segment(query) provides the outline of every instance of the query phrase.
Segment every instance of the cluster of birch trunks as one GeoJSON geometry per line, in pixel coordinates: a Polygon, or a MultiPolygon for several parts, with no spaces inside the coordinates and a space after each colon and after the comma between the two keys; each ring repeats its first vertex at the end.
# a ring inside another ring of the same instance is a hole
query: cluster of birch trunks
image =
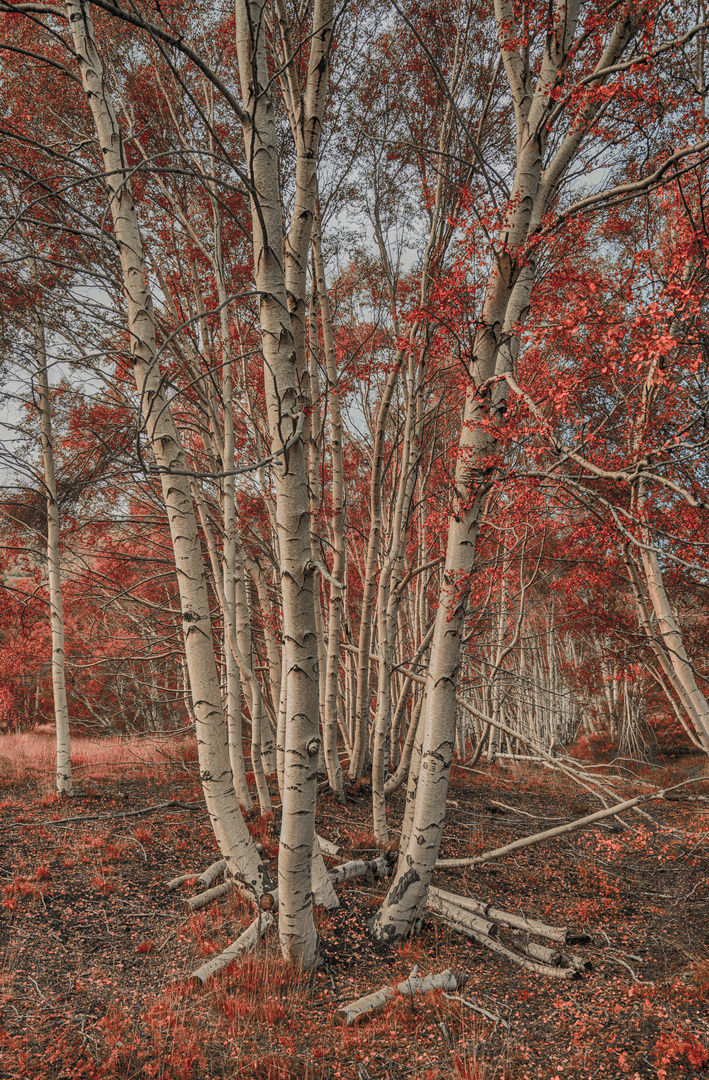
{"type": "MultiPolygon", "coordinates": [[[[564,464],[566,484],[600,478],[618,485],[628,506],[620,536],[628,605],[652,671],[692,743],[709,747],[709,711],[667,592],[648,512],[657,489],[669,490],[643,449],[662,386],[654,359],[634,397],[629,456],[622,469],[599,471],[583,444],[568,446],[515,376],[540,265],[535,245],[606,109],[604,91],[627,69],[652,21],[648,4],[612,6],[596,28],[583,77],[572,66],[590,39],[579,0],[558,0],[549,26],[534,45],[535,63],[519,47],[512,4],[496,0],[487,14],[490,71],[474,85],[502,86],[509,119],[508,176],[489,203],[496,213],[475,317],[444,340],[434,287],[438,270],[453,254],[454,222],[473,188],[498,184],[478,144],[498,127],[492,88],[476,103],[473,127],[462,116],[472,83],[471,49],[455,49],[445,78],[408,15],[400,15],[427,57],[442,95],[431,140],[437,176],[427,201],[425,236],[409,290],[416,303],[404,310],[381,205],[375,200],[371,219],[387,321],[385,356],[371,356],[376,382],[343,414],[342,344],[329,286],[318,163],[327,121],[335,0],[313,0],[300,23],[282,1],[236,0],[233,77],[220,78],[200,50],[159,20],[98,0],[92,5],[131,26],[145,48],[181,57],[199,83],[184,112],[197,102],[211,149],[201,155],[184,132],[179,147],[206,200],[209,229],[201,232],[169,170],[154,170],[161,211],[190,246],[189,282],[173,277],[155,254],[153,213],[135,193],[134,169],[152,161],[114,68],[110,35],[99,41],[87,0],[41,7],[37,33],[64,35],[92,152],[97,151],[118,286],[115,317],[128,335],[142,467],[163,500],[176,572],[190,715],[194,721],[205,802],[229,880],[276,907],[282,952],[308,966],[318,957],[311,897],[333,890],[314,829],[319,774],[342,802],[349,782],[371,774],[373,832],[379,845],[390,843],[386,801],[400,785],[408,785],[396,869],[371,931],[385,942],[409,935],[427,909],[505,955],[513,950],[496,939],[502,922],[430,888],[441,841],[453,755],[525,755],[572,775],[573,764],[557,760],[555,746],[608,723],[626,749],[640,748],[643,697],[596,636],[561,625],[545,559],[546,529],[515,520],[499,489],[508,462],[503,435],[510,401],[523,402],[553,465],[564,464]],[[241,315],[228,265],[218,129],[227,114],[240,140],[227,164],[243,202],[252,321],[241,315]],[[282,809],[277,876],[253,843],[243,812],[269,810],[277,785],[282,809]],[[465,384],[438,376],[440,350],[461,361],[465,384]],[[598,688],[579,687],[578,673],[591,655],[600,674],[598,688]],[[360,459],[361,520],[356,520],[352,458],[360,459]],[[285,138],[291,150],[288,190],[277,150],[285,138]],[[173,370],[189,404],[180,405],[167,372],[173,370]],[[245,492],[258,504],[245,518],[245,492]]],[[[72,792],[57,511],[43,313],[38,300],[34,320],[48,518],[47,549],[57,730],[57,789],[72,792]]],[[[524,944],[524,964],[573,973],[575,960],[552,945],[524,944]]],[[[580,781],[602,800],[614,798],[601,781],[583,775],[580,781]]],[[[13,16],[38,14],[34,4],[12,3],[13,16]]],[[[592,206],[616,197],[611,189],[593,195],[592,206]]],[[[702,36],[689,25],[683,44],[702,36]]]]}

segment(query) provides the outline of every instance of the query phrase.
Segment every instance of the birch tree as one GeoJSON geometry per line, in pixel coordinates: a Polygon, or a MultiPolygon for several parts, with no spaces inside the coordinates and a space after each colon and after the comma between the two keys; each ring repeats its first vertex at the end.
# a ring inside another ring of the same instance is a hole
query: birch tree
{"type": "Polygon", "coordinates": [[[266,5],[260,0],[236,0],[236,44],[243,106],[242,121],[251,192],[255,284],[258,291],[265,387],[272,451],[283,455],[275,467],[276,507],[283,615],[285,700],[285,734],[283,780],[283,811],[279,856],[279,931],[284,954],[308,966],[315,962],[317,937],[313,921],[311,883],[318,754],[320,749],[318,650],[309,510],[307,456],[302,431],[307,395],[305,359],[306,274],[315,207],[317,159],[327,87],[328,57],[333,27],[332,0],[315,0],[305,91],[301,91],[285,10],[278,11],[288,76],[296,146],[295,199],[289,233],[284,236],[275,117],[270,93],[266,36],[266,5]]]}
{"type": "Polygon", "coordinates": [[[88,9],[83,0],[69,0],[65,8],[83,84],[102,155],[109,206],[120,256],[132,360],[143,415],[146,437],[158,467],[171,533],[181,600],[185,649],[197,729],[201,780],[214,832],[231,872],[241,877],[257,896],[270,888],[271,882],[243,819],[234,792],[228,753],[228,742],[215,659],[204,567],[188,476],[180,440],[165,393],[158,362],[154,308],[146,274],[141,233],[127,173],[122,137],[106,82],[88,9]]]}
{"type": "MultiPolygon", "coordinates": [[[[455,738],[455,699],[467,598],[483,511],[494,482],[497,455],[495,430],[503,423],[509,391],[504,376],[513,372],[519,348],[519,328],[529,309],[535,273],[535,258],[525,246],[556,198],[561,181],[592,128],[601,107],[600,99],[587,98],[571,109],[566,133],[555,141],[550,138],[566,111],[570,89],[565,83],[571,63],[581,9],[580,0],[558,0],[549,11],[545,39],[536,80],[530,62],[530,32],[520,30],[512,3],[494,0],[496,34],[513,106],[516,136],[516,159],[513,184],[503,217],[472,355],[449,524],[444,580],[435,627],[426,687],[427,719],[411,834],[405,854],[401,853],[396,876],[372,926],[375,936],[386,941],[410,934],[421,915],[441,839],[455,738]],[[556,101],[563,89],[562,106],[556,101]]],[[[590,77],[595,84],[602,85],[629,46],[648,9],[644,5],[620,10],[590,77]]]]}
{"type": "Polygon", "coordinates": [[[41,425],[41,438],[47,513],[47,535],[46,550],[52,650],[51,665],[56,734],[56,792],[60,796],[73,794],[69,716],[66,691],[64,614],[62,598],[59,513],[52,433],[50,388],[48,376],[46,334],[41,308],[38,304],[35,308],[34,323],[41,425]]]}

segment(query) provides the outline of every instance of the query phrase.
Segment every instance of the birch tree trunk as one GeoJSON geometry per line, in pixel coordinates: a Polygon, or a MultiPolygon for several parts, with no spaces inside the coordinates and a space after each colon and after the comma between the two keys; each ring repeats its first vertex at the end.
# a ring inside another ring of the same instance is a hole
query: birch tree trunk
{"type": "MultiPolygon", "coordinates": [[[[346,549],[344,527],[345,500],[342,420],[340,410],[334,332],[322,250],[321,225],[317,205],[314,216],[312,241],[314,270],[320,307],[328,397],[331,466],[332,470],[331,493],[331,541],[333,556],[331,575],[337,581],[344,582],[346,563],[346,549]]],[[[338,708],[339,701],[338,682],[343,600],[343,589],[331,585],[328,612],[327,652],[323,722],[323,746],[330,787],[340,802],[344,801],[343,777],[337,750],[338,708]]]]}
{"type": "Polygon", "coordinates": [[[56,792],[60,797],[73,795],[71,764],[70,730],[65,678],[65,634],[61,582],[59,519],[52,436],[51,409],[47,364],[45,324],[38,306],[35,311],[35,342],[38,371],[39,405],[41,420],[41,436],[47,516],[47,540],[46,547],[52,652],[51,665],[56,734],[56,792]]]}
{"type": "Polygon", "coordinates": [[[235,791],[240,804],[247,813],[254,808],[246,779],[242,732],[241,682],[237,660],[230,645],[227,618],[235,622],[237,597],[237,552],[238,536],[234,476],[228,475],[234,464],[233,381],[226,291],[222,272],[221,243],[219,220],[215,215],[217,282],[220,313],[222,356],[223,439],[222,468],[227,475],[223,478],[222,497],[224,532],[223,553],[223,579],[226,610],[224,621],[223,646],[226,674],[226,709],[229,755],[235,791]]]}
{"type": "Polygon", "coordinates": [[[147,443],[154,456],[158,468],[172,540],[182,612],[185,651],[195,716],[201,781],[208,811],[218,844],[231,874],[240,876],[257,896],[273,887],[243,819],[233,787],[226,728],[213,642],[206,578],[184,454],[164,388],[157,357],[155,316],[146,270],[142,241],[120,129],[104,77],[88,7],[83,0],[67,0],[66,10],[84,88],[101,149],[114,232],[119,251],[131,354],[147,443]]]}
{"type": "MultiPolygon", "coordinates": [[[[457,463],[442,588],[436,618],[426,689],[426,726],[411,834],[406,850],[401,850],[396,875],[371,927],[375,937],[386,942],[411,934],[422,912],[441,840],[456,730],[456,691],[467,602],[483,510],[492,485],[497,451],[495,431],[504,420],[509,388],[504,376],[513,371],[519,346],[518,328],[528,311],[535,274],[534,258],[518,259],[529,232],[539,224],[598,110],[598,103],[582,104],[568,133],[545,169],[544,160],[556,84],[569,62],[581,6],[580,0],[557,0],[550,12],[543,56],[534,90],[530,70],[518,48],[514,5],[506,0],[495,0],[494,6],[499,45],[513,101],[517,134],[517,163],[512,191],[504,216],[500,245],[496,248],[470,365],[471,380],[467,390],[457,463]]],[[[615,27],[597,66],[599,71],[614,62],[633,36],[635,24],[627,12],[615,27]]]]}
{"type": "Polygon", "coordinates": [[[279,933],[284,956],[309,967],[315,962],[317,939],[312,913],[311,864],[313,849],[319,739],[318,639],[314,603],[314,566],[311,560],[307,452],[299,426],[305,346],[305,278],[315,198],[315,173],[327,83],[329,44],[332,32],[332,3],[328,0],[315,0],[306,91],[301,100],[295,75],[295,61],[287,54],[297,128],[296,194],[290,234],[284,237],[277,150],[277,136],[266,50],[266,4],[261,0],[236,0],[236,45],[244,111],[242,121],[250,182],[255,284],[258,291],[266,399],[272,451],[283,454],[274,466],[283,609],[285,703],[286,709],[283,754],[283,811],[279,853],[279,933]]]}

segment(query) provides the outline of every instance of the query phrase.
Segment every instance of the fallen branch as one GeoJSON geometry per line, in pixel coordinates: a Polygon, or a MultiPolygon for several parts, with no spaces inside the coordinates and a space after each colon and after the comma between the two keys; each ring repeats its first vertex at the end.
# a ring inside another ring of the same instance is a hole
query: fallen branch
{"type": "Polygon", "coordinates": [[[42,821],[42,825],[56,826],[71,823],[113,819],[140,816],[166,809],[175,808],[193,810],[204,807],[204,803],[201,799],[193,803],[186,803],[181,801],[174,800],[133,811],[119,811],[111,813],[92,815],[82,815],[61,819],[53,819],[42,821]]]}
{"type": "Polygon", "coordinates": [[[606,957],[611,961],[621,965],[629,972],[634,982],[640,985],[651,986],[655,986],[655,983],[651,981],[645,981],[640,979],[629,964],[618,956],[611,955],[611,956],[606,957]]]}
{"type": "Polygon", "coordinates": [[[507,810],[521,816],[524,816],[534,820],[541,820],[538,816],[528,812],[501,802],[493,800],[490,800],[490,805],[494,807],[498,807],[504,810],[507,810]]]}
{"type": "Polygon", "coordinates": [[[707,776],[690,779],[666,789],[644,794],[617,804],[563,825],[526,837],[521,838],[502,847],[475,857],[460,859],[448,859],[438,860],[435,865],[437,869],[461,868],[484,863],[499,858],[512,852],[570,832],[584,826],[618,814],[648,801],[667,798],[668,793],[690,784],[706,780],[707,776]]]}
{"type": "Polygon", "coordinates": [[[349,1026],[361,1018],[383,1007],[395,997],[397,991],[406,997],[413,998],[414,993],[424,993],[436,990],[455,991],[464,985],[468,978],[464,974],[456,975],[449,969],[437,974],[421,977],[417,975],[418,967],[414,966],[409,978],[395,986],[385,986],[366,996],[350,1002],[340,1007],[335,1016],[336,1021],[349,1026]]]}
{"type": "Polygon", "coordinates": [[[213,957],[195,972],[190,977],[204,983],[241,955],[252,951],[274,921],[273,917],[267,912],[261,911],[254,920],[240,936],[221,953],[213,957]]]}

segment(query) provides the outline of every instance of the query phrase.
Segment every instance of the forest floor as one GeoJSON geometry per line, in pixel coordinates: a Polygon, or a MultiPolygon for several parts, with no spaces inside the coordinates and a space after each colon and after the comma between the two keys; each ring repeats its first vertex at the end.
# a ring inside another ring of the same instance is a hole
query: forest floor
{"type": "MultiPolygon", "coordinates": [[[[202,870],[218,856],[205,810],[171,807],[128,818],[125,814],[171,800],[200,800],[192,745],[184,744],[183,753],[134,764],[105,763],[78,773],[77,796],[60,804],[51,793],[51,772],[11,769],[0,737],[0,1077],[4,1080],[140,1080],[405,1080],[542,1080],[709,1077],[709,780],[684,789],[693,799],[653,802],[625,814],[626,830],[605,821],[474,868],[436,873],[437,885],[558,926],[587,931],[591,942],[571,949],[594,964],[591,972],[569,981],[531,973],[429,919],[419,937],[387,949],[371,941],[366,927],[387,886],[358,879],[338,888],[341,909],[316,916],[327,964],[315,974],[302,975],[279,959],[277,935],[267,936],[258,950],[203,986],[188,978],[191,972],[237,937],[253,917],[247,902],[235,894],[192,916],[183,909],[189,886],[170,893],[164,883],[177,874],[202,870]],[[415,963],[421,975],[450,968],[469,977],[461,996],[507,1022],[492,1022],[439,992],[409,999],[398,996],[384,1010],[350,1028],[335,1024],[336,1010],[345,1002],[407,977],[415,963]]],[[[549,770],[507,765],[454,770],[441,857],[464,857],[593,812],[600,806],[592,795],[549,770]]],[[[318,831],[342,847],[342,859],[375,855],[368,792],[351,792],[345,809],[323,795],[318,808],[318,831]]],[[[697,758],[635,772],[605,770],[622,798],[682,780],[697,766],[697,758]]],[[[251,819],[249,826],[276,863],[278,805],[271,817],[251,819]]],[[[392,833],[401,815],[403,794],[391,803],[392,833]]],[[[126,743],[118,756],[132,760],[126,743]]]]}

